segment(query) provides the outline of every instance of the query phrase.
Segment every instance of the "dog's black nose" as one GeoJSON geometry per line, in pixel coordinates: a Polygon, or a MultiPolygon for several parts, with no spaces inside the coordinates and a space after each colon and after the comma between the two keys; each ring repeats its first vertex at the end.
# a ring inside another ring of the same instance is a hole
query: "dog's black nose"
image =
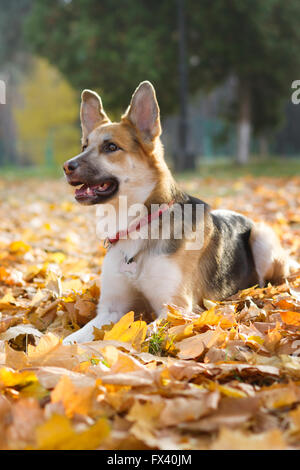
{"type": "Polygon", "coordinates": [[[71,173],[76,170],[76,169],[79,165],[79,162],[75,160],[71,160],[66,162],[65,162],[63,166],[65,173],[67,174],[71,173]]]}

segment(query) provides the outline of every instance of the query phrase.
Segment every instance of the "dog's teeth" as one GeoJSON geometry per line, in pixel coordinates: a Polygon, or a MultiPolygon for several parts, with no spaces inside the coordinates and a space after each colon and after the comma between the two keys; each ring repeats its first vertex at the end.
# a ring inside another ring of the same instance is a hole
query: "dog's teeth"
{"type": "Polygon", "coordinates": [[[87,191],[87,195],[93,195],[93,192],[91,188],[88,188],[87,191]]]}

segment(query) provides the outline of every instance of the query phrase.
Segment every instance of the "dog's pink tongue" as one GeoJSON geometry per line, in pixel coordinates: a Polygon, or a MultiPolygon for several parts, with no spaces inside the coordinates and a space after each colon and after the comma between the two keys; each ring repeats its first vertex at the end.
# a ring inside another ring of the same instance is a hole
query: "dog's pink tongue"
{"type": "Polygon", "coordinates": [[[97,185],[89,186],[85,184],[78,189],[75,190],[75,195],[80,197],[85,196],[90,196],[94,195],[94,191],[96,190],[100,191],[104,191],[109,187],[109,183],[105,183],[101,185],[97,185]]]}
{"type": "Polygon", "coordinates": [[[90,189],[87,185],[84,185],[82,186],[78,189],[75,190],[75,195],[78,196],[84,196],[89,195],[90,189]]]}

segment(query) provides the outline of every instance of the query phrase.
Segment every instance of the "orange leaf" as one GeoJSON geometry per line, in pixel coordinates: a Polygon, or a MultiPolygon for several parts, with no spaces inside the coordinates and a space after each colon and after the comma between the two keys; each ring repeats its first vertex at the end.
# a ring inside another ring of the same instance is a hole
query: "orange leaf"
{"type": "Polygon", "coordinates": [[[300,313],[291,311],[283,311],[285,312],[280,312],[281,317],[284,323],[288,324],[289,325],[300,326],[300,313]]]}
{"type": "Polygon", "coordinates": [[[94,391],[94,387],[84,387],[78,388],[74,386],[69,377],[63,376],[58,383],[54,389],[51,394],[51,400],[53,403],[62,401],[66,412],[67,417],[72,417],[76,413],[85,415],[88,414],[91,408],[94,391]]]}
{"type": "Polygon", "coordinates": [[[228,317],[226,317],[220,314],[215,312],[215,307],[213,307],[207,311],[203,312],[200,317],[200,318],[195,321],[194,322],[194,326],[200,328],[206,325],[213,326],[219,325],[223,328],[230,328],[233,324],[234,326],[235,322],[232,318],[228,317]]]}

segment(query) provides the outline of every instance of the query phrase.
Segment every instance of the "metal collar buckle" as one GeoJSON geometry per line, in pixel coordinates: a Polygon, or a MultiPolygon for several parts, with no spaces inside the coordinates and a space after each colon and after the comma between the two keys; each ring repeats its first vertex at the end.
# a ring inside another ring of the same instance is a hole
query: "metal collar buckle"
{"type": "Polygon", "coordinates": [[[104,248],[108,250],[110,249],[112,245],[108,237],[106,237],[103,243],[104,248]]]}

